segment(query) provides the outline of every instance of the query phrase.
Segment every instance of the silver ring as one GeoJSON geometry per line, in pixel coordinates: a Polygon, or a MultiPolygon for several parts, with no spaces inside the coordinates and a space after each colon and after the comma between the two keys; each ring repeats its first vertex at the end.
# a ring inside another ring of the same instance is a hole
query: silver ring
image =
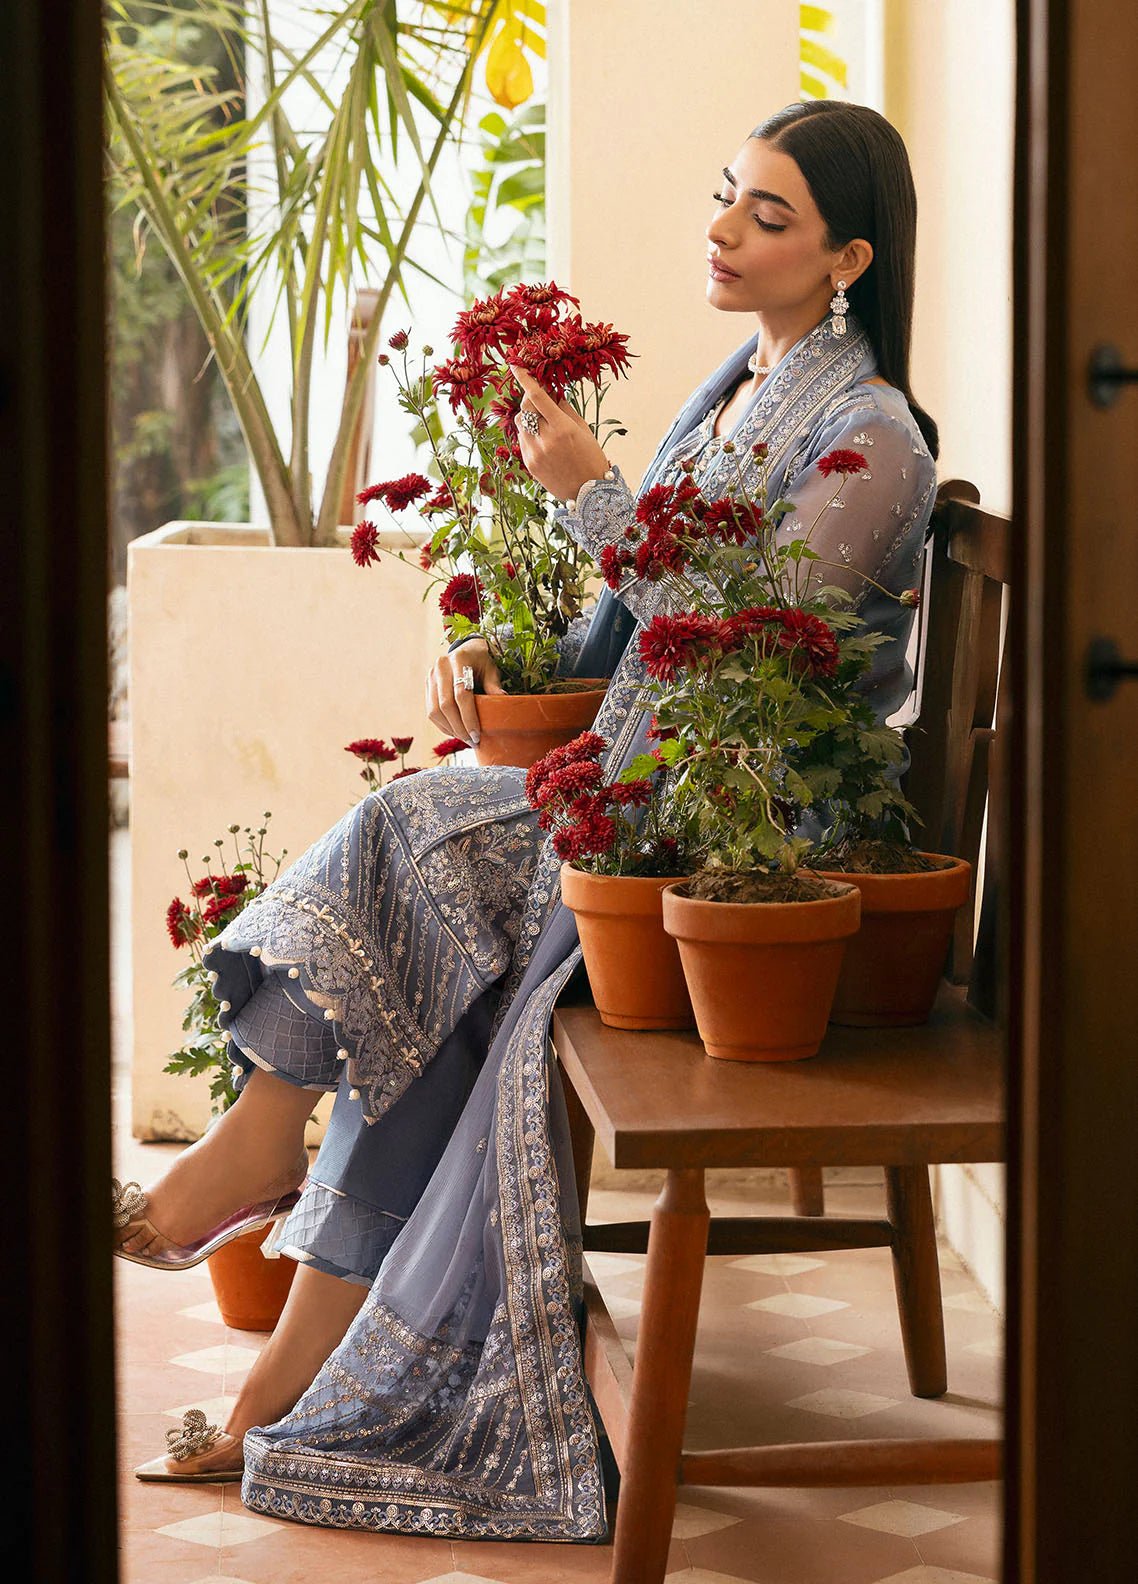
{"type": "Polygon", "coordinates": [[[538,434],[540,421],[538,414],[527,409],[519,412],[517,416],[517,424],[526,430],[529,434],[534,435],[538,434]]]}
{"type": "Polygon", "coordinates": [[[473,666],[466,665],[461,668],[460,674],[455,686],[468,691],[473,691],[474,687],[474,675],[473,666]]]}

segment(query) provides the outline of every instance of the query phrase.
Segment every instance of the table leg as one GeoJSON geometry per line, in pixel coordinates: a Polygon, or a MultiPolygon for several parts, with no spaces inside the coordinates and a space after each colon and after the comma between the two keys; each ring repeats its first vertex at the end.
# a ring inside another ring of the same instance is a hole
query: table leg
{"type": "Polygon", "coordinates": [[[912,1393],[920,1398],[942,1396],[947,1390],[946,1353],[938,1256],[927,1165],[885,1167],[887,1215],[894,1228],[893,1265],[903,1343],[912,1393]]]}
{"type": "Polygon", "coordinates": [[[586,1223],[595,1135],[594,1128],[567,1074],[561,1067],[560,1076],[568,1120],[581,1227],[585,1227],[586,1223]]]}
{"type": "Polygon", "coordinates": [[[626,1449],[616,1519],[612,1584],[662,1584],[669,1550],[709,1224],[702,1169],[670,1169],[652,1215],[641,1316],[637,1336],[626,1449]]]}

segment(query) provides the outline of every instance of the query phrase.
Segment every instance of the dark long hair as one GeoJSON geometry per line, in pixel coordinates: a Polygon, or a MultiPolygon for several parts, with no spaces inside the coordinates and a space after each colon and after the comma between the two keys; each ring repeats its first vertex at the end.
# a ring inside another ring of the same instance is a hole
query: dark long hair
{"type": "Polygon", "coordinates": [[[938,426],[912,396],[909,368],[915,269],[916,196],[907,152],[899,133],[884,117],[867,107],[839,101],[817,100],[789,105],[775,113],[751,132],[796,160],[827,228],[826,246],[834,251],[855,238],[864,238],[875,249],[872,263],[848,290],[850,305],[870,336],[881,376],[903,392],[933,457],[938,455],[938,426]]]}

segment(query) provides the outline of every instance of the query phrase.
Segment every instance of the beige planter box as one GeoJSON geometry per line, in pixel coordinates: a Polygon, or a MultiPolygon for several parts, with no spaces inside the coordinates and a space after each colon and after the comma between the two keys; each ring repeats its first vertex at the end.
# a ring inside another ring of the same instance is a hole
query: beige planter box
{"type": "MultiPolygon", "coordinates": [[[[345,548],[275,548],[266,530],[232,524],[172,523],[132,542],[128,555],[132,745],[131,818],[132,835],[133,1131],[139,1139],[196,1138],[209,1120],[208,1085],[162,1072],[170,1053],[179,1047],[186,995],[170,983],[189,958],[171,947],[163,923],[170,898],[187,893],[178,849],[188,848],[192,871],[230,824],[258,826],[266,809],[272,812],[266,846],[275,853],[287,846],[286,865],[340,818],[362,792],[356,761],[342,751],[347,742],[362,736],[414,735],[410,763],[435,763],[431,749],[441,734],[425,719],[424,673],[445,646],[441,620],[420,569],[389,559],[360,570],[345,548]]],[[[407,538],[393,530],[386,542],[406,549],[407,538]]]]}

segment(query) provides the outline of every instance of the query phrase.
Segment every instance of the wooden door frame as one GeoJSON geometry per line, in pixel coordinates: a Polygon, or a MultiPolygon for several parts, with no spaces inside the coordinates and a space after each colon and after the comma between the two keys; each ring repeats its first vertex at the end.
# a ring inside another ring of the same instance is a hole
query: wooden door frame
{"type": "Polygon", "coordinates": [[[8,99],[0,177],[0,305],[0,790],[5,851],[6,1085],[4,1100],[4,1417],[8,1475],[5,1562],[13,1578],[107,1584],[116,1577],[116,1461],[110,1230],[110,1053],[107,774],[107,566],[101,6],[84,0],[38,0],[6,7],[0,33],[0,75],[8,99]]]}
{"type": "MultiPolygon", "coordinates": [[[[1085,323],[1096,316],[1086,297],[1086,219],[1079,214],[1080,181],[1070,151],[1077,128],[1104,142],[1110,88],[1095,82],[1097,104],[1089,105],[1088,51],[1105,66],[1114,24],[1099,0],[1018,0],[1014,277],[1013,474],[1016,576],[1010,607],[1009,652],[1012,712],[1006,818],[1010,902],[1004,939],[1010,1064],[1007,1435],[1008,1439],[1004,1584],[1114,1583],[1135,1576],[1131,1509],[1138,1473],[1134,1358],[1138,1296],[1138,1240],[1132,1171],[1135,1032],[1132,993],[1106,1010],[1119,1034],[1096,1045],[1071,1024],[1080,952],[1077,912],[1080,888],[1071,875],[1094,805],[1070,792],[1077,750],[1069,745],[1088,721],[1079,676],[1089,611],[1071,599],[1071,566],[1092,520],[1079,491],[1089,454],[1116,441],[1087,401],[1085,323]],[[1118,1082],[1114,1104],[1101,1100],[1118,1082]]],[[[1118,324],[1116,338],[1132,361],[1138,350],[1132,324],[1118,324]]],[[[1123,46],[1117,58],[1134,61],[1134,49],[1123,46]]]]}

